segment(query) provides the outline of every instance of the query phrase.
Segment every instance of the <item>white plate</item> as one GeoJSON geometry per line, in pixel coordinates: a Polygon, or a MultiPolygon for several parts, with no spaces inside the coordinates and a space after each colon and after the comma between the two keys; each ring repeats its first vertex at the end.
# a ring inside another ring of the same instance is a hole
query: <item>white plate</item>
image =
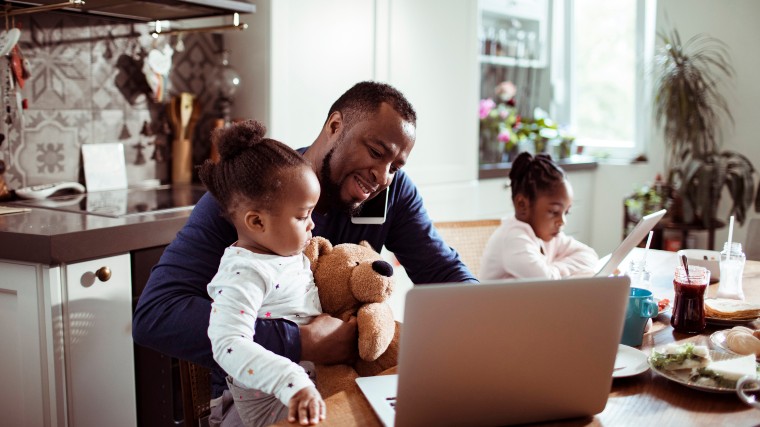
{"type": "Polygon", "coordinates": [[[758,318],[752,319],[735,319],[715,318],[706,316],[705,319],[708,324],[719,326],[731,326],[742,325],[753,322],[758,318]]]}
{"type": "Polygon", "coordinates": [[[658,305],[658,315],[662,314],[666,314],[670,313],[672,309],[672,305],[669,299],[668,302],[666,306],[661,310],[659,310],[659,302],[662,300],[658,298],[654,298],[654,300],[658,305]]]}
{"type": "MultiPolygon", "coordinates": [[[[731,330],[720,330],[710,335],[710,342],[716,347],[731,354],[739,356],[743,356],[742,355],[731,350],[726,342],[727,333],[731,330]]],[[[760,361],[760,356],[756,356],[756,360],[760,361]]]]}
{"type": "Polygon", "coordinates": [[[612,374],[613,378],[619,378],[637,375],[646,371],[650,368],[647,360],[647,356],[644,352],[629,346],[620,344],[615,361],[615,367],[612,374]]]}
{"type": "MultiPolygon", "coordinates": [[[[668,379],[694,389],[702,391],[718,393],[736,393],[736,387],[726,387],[714,386],[702,384],[698,384],[689,379],[691,373],[691,369],[685,369],[670,371],[659,369],[653,366],[648,358],[648,362],[652,370],[658,374],[668,379]]],[[[731,359],[739,357],[738,355],[718,351],[710,350],[710,354],[713,361],[717,361],[731,359]]],[[[663,349],[657,349],[658,353],[664,351],[663,349]]],[[[748,391],[754,391],[758,388],[748,389],[748,391]]]]}

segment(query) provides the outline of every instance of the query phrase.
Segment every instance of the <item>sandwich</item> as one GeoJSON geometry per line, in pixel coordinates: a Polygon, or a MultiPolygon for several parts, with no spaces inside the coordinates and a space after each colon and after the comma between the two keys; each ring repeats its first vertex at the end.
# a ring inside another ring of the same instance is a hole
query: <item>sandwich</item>
{"type": "Polygon", "coordinates": [[[705,371],[710,371],[726,381],[737,381],[744,376],[756,377],[758,366],[754,355],[745,355],[745,356],[717,361],[711,362],[705,369],[705,371]]]}
{"type": "Polygon", "coordinates": [[[705,316],[720,319],[745,320],[753,320],[760,317],[760,305],[751,303],[741,300],[725,299],[719,298],[713,299],[704,299],[705,316]]]}
{"type": "Polygon", "coordinates": [[[706,346],[696,345],[692,343],[678,344],[671,343],[659,351],[654,349],[650,357],[650,361],[655,368],[671,371],[685,369],[698,369],[708,366],[712,360],[710,355],[709,350],[706,346]]]}

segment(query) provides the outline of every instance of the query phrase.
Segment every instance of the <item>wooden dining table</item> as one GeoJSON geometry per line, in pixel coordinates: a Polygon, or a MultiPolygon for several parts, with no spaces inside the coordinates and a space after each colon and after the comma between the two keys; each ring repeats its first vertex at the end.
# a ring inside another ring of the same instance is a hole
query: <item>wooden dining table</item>
{"type": "MultiPolygon", "coordinates": [[[[650,369],[638,375],[613,379],[605,410],[591,418],[564,420],[534,425],[583,426],[617,426],[621,425],[662,426],[684,425],[693,426],[760,426],[760,411],[741,402],[735,393],[714,393],[696,390],[663,377],[650,369]]],[[[320,426],[345,426],[378,427],[383,426],[360,391],[355,389],[338,393],[327,398],[327,419],[320,426]]],[[[687,334],[675,332],[670,324],[670,312],[666,310],[654,319],[640,346],[636,347],[648,355],[652,350],[674,342],[680,343],[691,342],[718,350],[711,342],[710,337],[715,331],[733,327],[708,323],[706,330],[698,334],[687,334]]],[[[647,265],[652,273],[652,291],[656,298],[674,300],[672,281],[673,273],[678,261],[674,252],[648,250],[647,265]]],[[[760,305],[760,261],[746,261],[743,277],[743,287],[746,300],[760,305]]],[[[706,298],[714,297],[719,286],[719,281],[708,286],[706,298]]],[[[643,250],[636,248],[620,266],[628,265],[629,258],[643,256],[643,250]]],[[[760,329],[760,319],[743,325],[755,329],[760,329]]],[[[275,426],[294,426],[299,424],[282,421],[275,426]]],[[[384,373],[396,373],[394,368],[384,373]]]]}

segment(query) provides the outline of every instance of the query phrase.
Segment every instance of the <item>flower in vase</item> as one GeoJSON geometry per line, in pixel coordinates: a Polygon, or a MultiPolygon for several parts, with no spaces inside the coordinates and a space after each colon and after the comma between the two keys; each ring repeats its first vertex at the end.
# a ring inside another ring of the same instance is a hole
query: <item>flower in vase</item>
{"type": "Polygon", "coordinates": [[[481,120],[486,119],[490,114],[492,110],[496,107],[496,103],[491,99],[482,99],[480,102],[479,115],[481,120]]]}
{"type": "Polygon", "coordinates": [[[497,139],[501,142],[507,143],[511,141],[511,137],[510,132],[506,130],[503,130],[498,134],[497,139]]]}

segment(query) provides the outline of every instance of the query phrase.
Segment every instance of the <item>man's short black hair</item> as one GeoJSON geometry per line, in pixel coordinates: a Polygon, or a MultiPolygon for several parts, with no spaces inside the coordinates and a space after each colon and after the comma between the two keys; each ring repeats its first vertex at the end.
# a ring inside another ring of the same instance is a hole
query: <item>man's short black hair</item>
{"type": "Polygon", "coordinates": [[[370,114],[377,112],[382,103],[387,103],[400,115],[402,119],[416,126],[416,113],[413,107],[401,92],[388,84],[370,81],[365,81],[356,84],[337,99],[330,108],[328,115],[328,119],[336,111],[340,111],[348,128],[359,119],[365,117],[370,114]]]}

